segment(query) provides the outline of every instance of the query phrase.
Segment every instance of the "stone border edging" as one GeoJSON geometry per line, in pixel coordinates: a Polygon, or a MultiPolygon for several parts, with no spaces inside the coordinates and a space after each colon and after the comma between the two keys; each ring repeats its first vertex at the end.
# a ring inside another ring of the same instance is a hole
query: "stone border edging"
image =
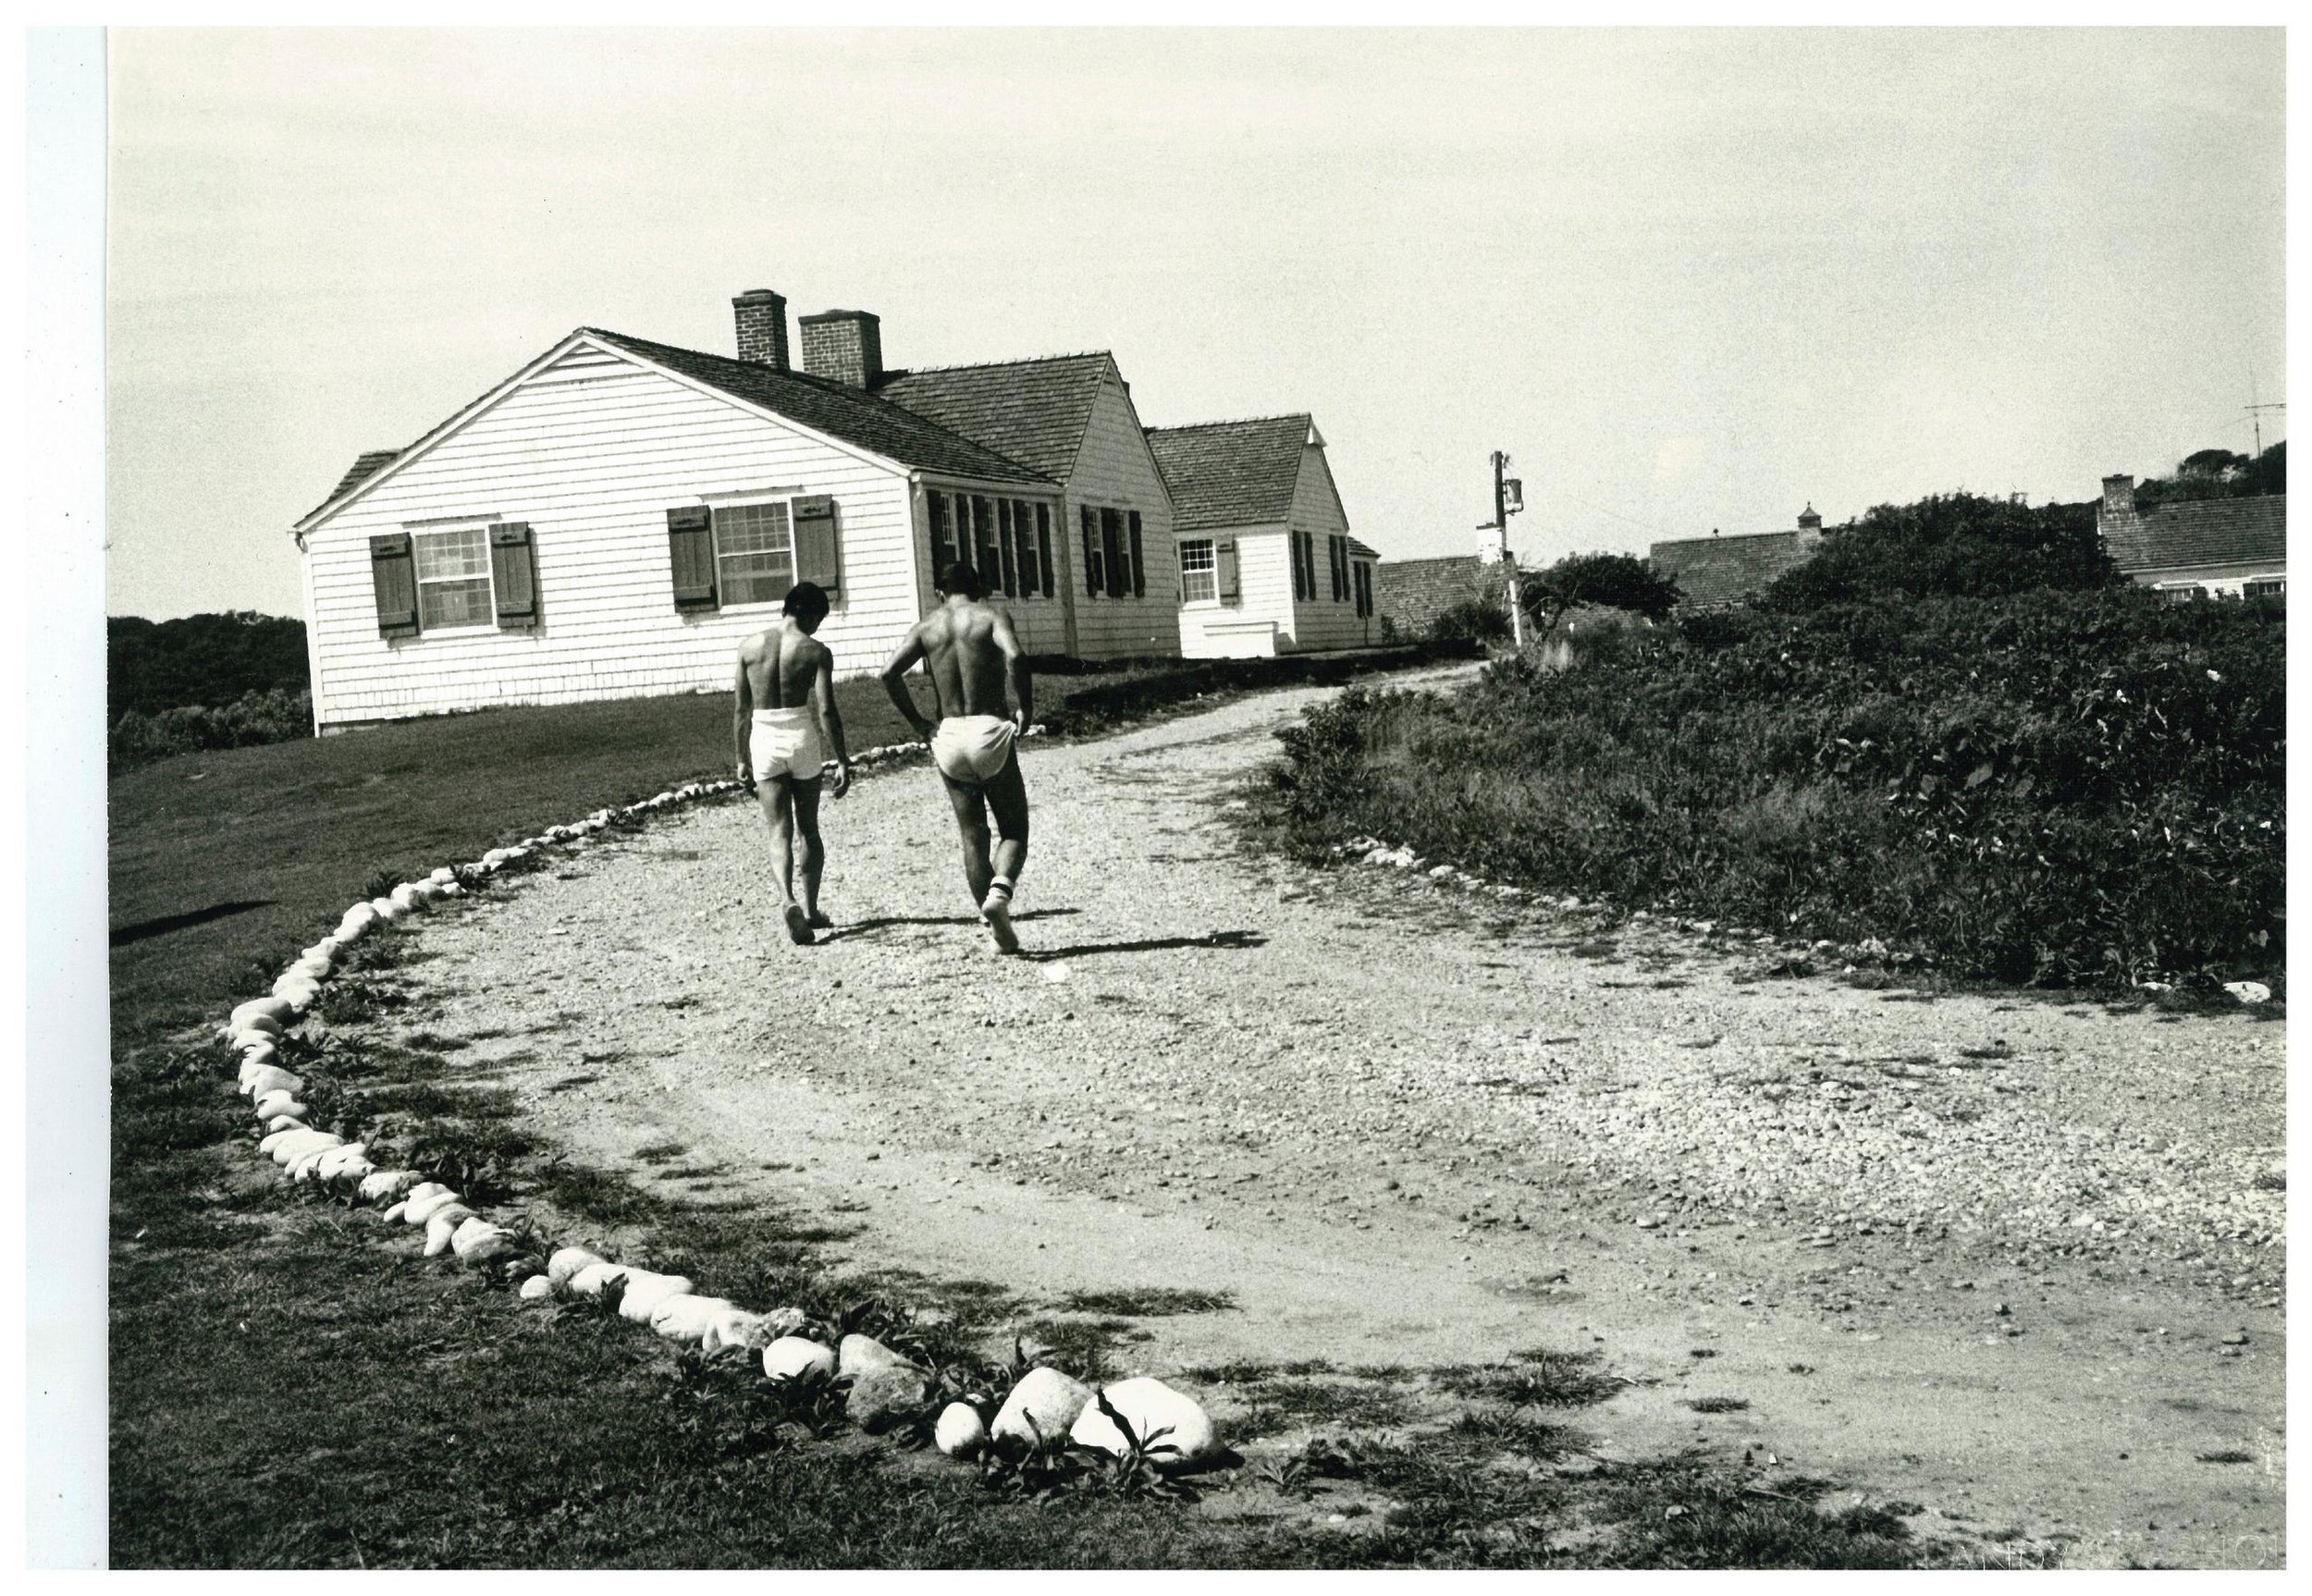
{"type": "MultiPolygon", "coordinates": [[[[729,1348],[760,1351],[765,1379],[851,1380],[845,1413],[865,1426],[922,1406],[933,1393],[931,1374],[868,1335],[846,1334],[837,1349],[802,1337],[807,1316],[792,1307],[758,1312],[699,1292],[691,1279],[614,1263],[580,1246],[556,1248],[542,1265],[525,1250],[523,1234],[484,1216],[448,1185],[415,1170],[378,1168],[365,1145],[311,1124],[312,1111],[297,1097],[307,1082],[282,1064],[278,1043],[312,1012],[345,948],[425,912],[525,859],[663,810],[744,791],[738,779],[689,782],[486,852],[470,864],[437,867],[425,879],[349,907],[335,930],[306,949],[276,978],[269,995],[237,1004],[217,1033],[240,1057],[237,1092],[250,1099],[262,1131],[258,1147],[292,1182],[350,1183],[356,1202],[384,1206],[382,1219],[425,1230],[422,1257],[507,1268],[523,1301],[544,1301],[565,1295],[600,1300],[612,1292],[619,1316],[707,1354],[729,1348]]],[[[1221,1450],[1213,1424],[1197,1401],[1150,1377],[1122,1380],[1096,1391],[1057,1369],[1037,1366],[1026,1370],[999,1405],[951,1400],[937,1417],[933,1441],[946,1455],[971,1460],[995,1442],[1031,1450],[1056,1443],[1168,1469],[1207,1461],[1221,1450]]],[[[928,752],[921,742],[870,747],[849,762],[868,768],[928,752]]]]}

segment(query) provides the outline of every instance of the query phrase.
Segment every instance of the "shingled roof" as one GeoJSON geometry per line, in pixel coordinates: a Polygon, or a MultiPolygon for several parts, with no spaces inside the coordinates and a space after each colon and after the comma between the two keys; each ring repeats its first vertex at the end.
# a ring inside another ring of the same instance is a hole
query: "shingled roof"
{"type": "Polygon", "coordinates": [[[1003,482],[1051,484],[1062,479],[961,435],[916,410],[835,382],[756,362],[674,347],[592,327],[581,329],[606,343],[823,433],[908,465],[953,475],[1003,482]]]}
{"type": "Polygon", "coordinates": [[[951,432],[978,441],[1062,483],[1071,474],[1098,393],[1113,360],[1105,350],[1085,353],[982,364],[899,371],[885,374],[873,389],[875,396],[915,413],[951,432]]]}
{"type": "Polygon", "coordinates": [[[1147,430],[1146,435],[1173,497],[1176,532],[1285,522],[1291,511],[1304,448],[1313,428],[1310,415],[1297,414],[1147,430]]]}
{"type": "Polygon", "coordinates": [[[400,456],[402,451],[389,449],[362,453],[323,501],[300,521],[306,519],[344,495],[400,456]]]}
{"type": "Polygon", "coordinates": [[[2132,514],[2101,517],[2099,524],[2108,552],[2122,573],[2199,566],[2241,563],[2281,564],[2285,559],[2285,494],[2176,502],[2132,514]]]}
{"type": "Polygon", "coordinates": [[[1787,532],[1676,540],[1652,544],[1648,558],[1656,570],[1678,583],[1683,602],[1697,608],[1734,603],[1764,588],[1778,576],[1810,558],[1817,545],[1802,542],[1799,532],[1787,532]]]}

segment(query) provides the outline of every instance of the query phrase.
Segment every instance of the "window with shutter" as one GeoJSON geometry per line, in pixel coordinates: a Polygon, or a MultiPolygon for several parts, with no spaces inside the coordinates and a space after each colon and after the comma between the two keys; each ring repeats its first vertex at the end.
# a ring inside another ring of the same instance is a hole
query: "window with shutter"
{"type": "Polygon", "coordinates": [[[1035,506],[1038,551],[1042,578],[1041,592],[1045,597],[1056,596],[1056,574],[1051,528],[1051,506],[1039,503],[1035,506]]]}
{"type": "Polygon", "coordinates": [[[1143,556],[1142,520],[1140,512],[1134,510],[1127,513],[1129,553],[1132,573],[1131,593],[1136,597],[1146,596],[1146,572],[1143,556]]]}
{"type": "Polygon", "coordinates": [[[1315,546],[1313,533],[1303,531],[1299,534],[1303,546],[1303,567],[1306,573],[1307,591],[1305,595],[1310,602],[1315,600],[1317,590],[1315,584],[1314,567],[1315,546]]]}
{"type": "Polygon", "coordinates": [[[832,596],[841,592],[839,525],[836,502],[828,495],[796,497],[791,504],[796,580],[815,583],[832,596]]]}
{"type": "Polygon", "coordinates": [[[1015,499],[1012,503],[1012,522],[1018,574],[1017,597],[1034,597],[1040,592],[1039,551],[1034,534],[1034,512],[1028,501],[1015,499]]]}
{"type": "Polygon", "coordinates": [[[493,526],[489,532],[489,554],[497,624],[503,630],[535,629],[538,617],[533,533],[528,523],[510,522],[493,526]]]}
{"type": "Polygon", "coordinates": [[[493,619],[488,529],[483,524],[422,532],[411,535],[420,621],[424,631],[488,625],[493,619]]]}
{"type": "Polygon", "coordinates": [[[1001,557],[999,551],[999,533],[993,502],[986,497],[973,496],[974,563],[984,588],[992,590],[1001,587],[1001,557]]]}
{"type": "Polygon", "coordinates": [[[718,607],[710,512],[703,506],[670,507],[667,511],[673,601],[677,610],[712,609],[718,607]]]}
{"type": "Polygon", "coordinates": [[[1125,564],[1129,550],[1125,543],[1123,519],[1119,510],[1103,507],[1100,512],[1101,541],[1106,576],[1105,591],[1110,597],[1126,596],[1129,590],[1129,572],[1125,564]]]}
{"type": "Polygon", "coordinates": [[[951,518],[950,495],[933,489],[927,496],[933,582],[937,582],[947,566],[956,559],[956,544],[951,518]]]}
{"type": "Polygon", "coordinates": [[[410,539],[405,534],[390,534],[372,537],[373,584],[379,632],[388,637],[418,635],[419,630],[418,604],[410,539]]]}
{"type": "Polygon", "coordinates": [[[1304,590],[1304,562],[1300,533],[1287,532],[1294,597],[1297,600],[1306,596],[1304,590]]]}
{"type": "Polygon", "coordinates": [[[1098,514],[1091,506],[1079,507],[1086,592],[1088,596],[1099,596],[1105,586],[1098,514]]]}
{"type": "Polygon", "coordinates": [[[1015,595],[1018,591],[1014,509],[1013,500],[997,500],[999,535],[998,542],[1001,563],[999,575],[1001,588],[1008,595],[1015,595]]]}
{"type": "Polygon", "coordinates": [[[1351,579],[1346,536],[1333,534],[1328,538],[1331,559],[1334,602],[1338,603],[1349,598],[1351,579]]]}
{"type": "Polygon", "coordinates": [[[783,599],[795,580],[795,549],[789,503],[782,500],[717,507],[711,513],[712,538],[716,556],[716,585],[723,605],[773,604],[783,599]]]}
{"type": "Polygon", "coordinates": [[[1224,604],[1240,604],[1241,595],[1239,573],[1238,547],[1234,539],[1219,544],[1215,553],[1218,595],[1224,604]]]}

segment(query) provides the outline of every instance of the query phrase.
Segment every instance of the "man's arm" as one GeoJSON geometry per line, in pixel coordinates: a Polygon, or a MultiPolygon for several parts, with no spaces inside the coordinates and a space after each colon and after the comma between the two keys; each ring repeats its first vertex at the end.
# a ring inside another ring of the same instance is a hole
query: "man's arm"
{"type": "Polygon", "coordinates": [[[733,693],[733,737],[735,748],[735,767],[737,778],[750,789],[754,786],[750,740],[752,707],[751,686],[747,671],[747,664],[743,647],[737,664],[733,693]]]}
{"type": "Polygon", "coordinates": [[[823,735],[835,755],[836,771],[831,793],[838,798],[843,795],[850,782],[849,762],[844,730],[836,701],[833,686],[831,652],[821,645],[815,673],[813,697],[823,735]]]}
{"type": "Polygon", "coordinates": [[[924,644],[918,632],[913,630],[881,671],[880,678],[892,702],[918,737],[928,743],[933,728],[917,708],[904,679],[907,671],[924,657],[924,644]]]}
{"type": "Polygon", "coordinates": [[[1029,669],[1007,613],[998,610],[991,636],[1003,657],[1007,688],[1016,706],[1015,720],[1016,731],[1024,733],[1032,720],[1032,686],[1029,669]]]}

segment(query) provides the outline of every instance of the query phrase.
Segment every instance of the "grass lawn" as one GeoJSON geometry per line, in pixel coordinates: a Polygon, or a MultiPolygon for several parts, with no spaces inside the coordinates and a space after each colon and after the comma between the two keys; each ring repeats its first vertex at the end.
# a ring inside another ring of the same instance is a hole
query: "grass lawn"
{"type": "MultiPolygon", "coordinates": [[[[483,1272],[419,1260],[420,1233],[283,1184],[252,1151],[229,1054],[200,1031],[328,926],[378,873],[410,874],[728,766],[728,700],[685,697],[449,717],[330,739],[179,757],[128,774],[112,786],[111,1558],[116,1566],[1893,1566],[1973,1555],[1917,1539],[1885,1508],[1819,1514],[1804,1499],[1827,1482],[1782,1480],[1763,1495],[1740,1472],[1693,1459],[1558,1469],[1581,1443],[1563,1419],[1612,1388],[1571,1365],[1509,1381],[1445,1370],[1433,1384],[1466,1406],[1451,1427],[1416,1435],[1359,1433],[1397,1409],[1361,1377],[1310,1381],[1311,1368],[1231,1371],[1254,1385],[1274,1423],[1334,1422],[1335,1436],[1267,1466],[1207,1479],[1199,1503],[1145,1500],[1094,1474],[1043,1504],[942,1460],[867,1439],[780,1401],[748,1359],[705,1360],[584,1305],[526,1305],[483,1272]]],[[[469,1165],[462,1190],[489,1185],[551,1235],[616,1236],[621,1258],[681,1271],[753,1307],[789,1303],[901,1339],[920,1325],[922,1353],[993,1380],[978,1347],[1039,1307],[970,1283],[830,1278],[813,1218],[660,1197],[615,1172],[577,1169],[522,1134],[520,1103],[490,1087],[463,1086],[395,990],[393,940],[355,947],[322,1008],[364,1042],[285,1043],[321,1123],[469,1165]]],[[[1043,679],[1037,717],[1066,735],[1264,684],[1334,678],[1396,659],[1218,662],[1043,679]]],[[[898,740],[901,728],[872,682],[843,687],[854,746],[898,740]]],[[[1096,1336],[1054,1357],[1090,1376],[1104,1353],[1096,1336]]],[[[1208,1311],[1224,1303],[1101,1301],[1120,1311],[1208,1311]]]]}

